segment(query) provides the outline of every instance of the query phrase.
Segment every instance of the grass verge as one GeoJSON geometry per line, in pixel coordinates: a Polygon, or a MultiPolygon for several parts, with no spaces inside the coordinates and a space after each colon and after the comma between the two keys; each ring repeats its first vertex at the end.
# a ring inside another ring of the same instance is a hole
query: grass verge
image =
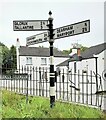
{"type": "Polygon", "coordinates": [[[100,110],[93,108],[83,106],[79,105],[78,105],[67,103],[57,102],[56,100],[56,104],[54,108],[50,108],[49,101],[49,99],[41,97],[33,97],[29,96],[29,100],[28,104],[26,104],[26,100],[25,96],[16,94],[16,93],[4,90],[2,92],[2,118],[104,118],[105,115],[100,110]]]}

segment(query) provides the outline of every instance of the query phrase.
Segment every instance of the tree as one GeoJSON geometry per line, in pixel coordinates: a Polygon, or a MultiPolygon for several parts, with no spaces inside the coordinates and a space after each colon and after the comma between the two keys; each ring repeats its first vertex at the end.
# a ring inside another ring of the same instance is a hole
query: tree
{"type": "MultiPolygon", "coordinates": [[[[71,53],[72,52],[72,48],[68,49],[70,50],[64,50],[62,51],[64,55],[65,53],[66,55],[71,53]]],[[[80,44],[77,45],[80,46],[81,52],[83,52],[87,49],[89,48],[84,46],[83,46],[80,44]]]]}
{"type": "Polygon", "coordinates": [[[6,71],[6,66],[8,61],[7,60],[7,55],[9,54],[9,50],[7,46],[6,46],[2,43],[0,41],[0,55],[1,59],[0,60],[1,62],[2,72],[6,71]]]}
{"type": "Polygon", "coordinates": [[[88,50],[88,47],[82,46],[81,47],[81,52],[84,52],[87,48],[88,50]]]}
{"type": "Polygon", "coordinates": [[[5,73],[8,71],[16,69],[16,60],[17,62],[16,57],[16,48],[13,44],[10,48],[10,51],[9,48],[2,43],[0,41],[0,63],[2,64],[0,64],[2,68],[2,72],[5,73]]]}
{"type": "Polygon", "coordinates": [[[11,68],[17,69],[16,68],[17,65],[16,60],[17,62],[16,57],[16,47],[13,45],[12,45],[9,52],[10,56],[9,54],[10,58],[9,61],[10,59],[10,64],[11,68]]]}
{"type": "Polygon", "coordinates": [[[69,50],[68,50],[63,50],[62,53],[66,55],[71,53],[70,52],[69,50]]]}

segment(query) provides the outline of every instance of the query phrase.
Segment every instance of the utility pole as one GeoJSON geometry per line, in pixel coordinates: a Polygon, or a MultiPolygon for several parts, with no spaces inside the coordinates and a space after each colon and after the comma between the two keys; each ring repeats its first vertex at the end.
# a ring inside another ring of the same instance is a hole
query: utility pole
{"type": "Polygon", "coordinates": [[[50,106],[52,109],[55,104],[55,79],[54,66],[54,62],[53,49],[53,42],[54,44],[53,35],[54,37],[53,32],[53,18],[51,17],[52,13],[50,10],[49,15],[50,15],[48,19],[49,23],[48,27],[49,25],[49,36],[50,50],[50,106]]]}

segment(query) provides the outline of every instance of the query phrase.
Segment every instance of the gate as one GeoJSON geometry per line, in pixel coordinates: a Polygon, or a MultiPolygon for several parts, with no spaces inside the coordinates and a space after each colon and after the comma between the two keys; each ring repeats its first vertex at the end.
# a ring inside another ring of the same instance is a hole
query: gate
{"type": "MultiPolygon", "coordinates": [[[[92,71],[84,71],[80,70],[76,71],[76,73],[72,70],[69,71],[68,69],[60,69],[62,70],[55,71],[55,89],[56,93],[55,96],[56,100],[59,100],[68,102],[72,102],[89,105],[94,106],[101,108],[102,108],[103,104],[103,95],[100,95],[96,94],[98,89],[100,91],[102,91],[102,84],[103,84],[100,76],[97,77],[98,81],[96,81],[96,77],[94,72],[92,71]],[[97,84],[98,84],[98,88],[97,88],[97,84]]],[[[26,95],[26,103],[28,99],[28,95],[36,96],[40,96],[49,97],[49,89],[50,85],[49,80],[49,68],[33,67],[23,67],[22,65],[22,68],[18,70],[16,71],[18,72],[11,72],[7,74],[6,73],[1,75],[0,80],[0,87],[5,88],[5,89],[26,95]]]]}

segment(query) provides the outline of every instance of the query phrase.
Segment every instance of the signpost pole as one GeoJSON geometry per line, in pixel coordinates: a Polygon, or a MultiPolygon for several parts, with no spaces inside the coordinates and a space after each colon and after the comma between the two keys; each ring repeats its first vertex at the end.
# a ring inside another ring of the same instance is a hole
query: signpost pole
{"type": "Polygon", "coordinates": [[[49,14],[50,16],[48,20],[49,20],[49,26],[48,24],[49,28],[49,36],[50,50],[50,106],[52,109],[55,104],[55,79],[54,66],[54,62],[53,49],[53,41],[54,43],[53,36],[53,18],[51,17],[52,13],[50,10],[49,14]]]}
{"type": "Polygon", "coordinates": [[[45,42],[49,40],[50,46],[50,106],[52,109],[55,104],[55,79],[54,64],[53,47],[54,39],[57,39],[71,36],[81,34],[90,32],[90,20],[83,21],[78,23],[73,24],[61,27],[53,30],[53,18],[51,17],[52,13],[50,10],[49,15],[50,15],[48,19],[49,20],[29,20],[17,21],[13,21],[13,30],[16,31],[31,31],[44,30],[48,30],[48,32],[43,33],[29,37],[27,39],[27,45],[31,45],[39,43],[45,42]],[[48,34],[49,32],[49,36],[48,38],[48,34]],[[48,23],[49,21],[49,25],[48,23]]]}

